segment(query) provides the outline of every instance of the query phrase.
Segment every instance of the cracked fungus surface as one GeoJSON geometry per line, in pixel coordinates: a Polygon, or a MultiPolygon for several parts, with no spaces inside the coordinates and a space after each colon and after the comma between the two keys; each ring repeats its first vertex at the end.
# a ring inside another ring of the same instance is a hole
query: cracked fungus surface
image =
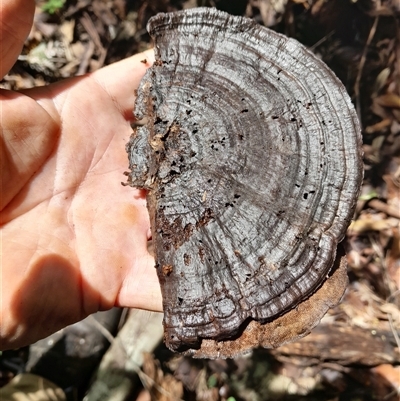
{"type": "MultiPolygon", "coordinates": [[[[156,63],[147,72],[140,85],[135,110],[137,119],[147,118],[147,123],[136,130],[127,146],[131,169],[130,182],[132,186],[147,189],[157,270],[163,294],[165,339],[170,349],[191,354],[204,350],[200,356],[233,356],[257,345],[275,346],[305,334],[317,323],[328,308],[339,301],[346,284],[343,275],[313,312],[307,307],[305,323],[293,335],[288,330],[272,342],[258,331],[251,344],[242,340],[245,332],[270,323],[283,316],[323,288],[328,275],[333,273],[337,247],[344,235],[353,213],[362,178],[361,143],[358,120],[345,89],[326,65],[297,42],[258,25],[252,20],[232,16],[214,9],[199,8],[175,13],[157,15],[150,20],[148,29],[155,42],[156,63]],[[224,344],[238,342],[233,351],[224,351],[224,344]]],[[[336,265],[344,266],[344,257],[336,265]]]]}

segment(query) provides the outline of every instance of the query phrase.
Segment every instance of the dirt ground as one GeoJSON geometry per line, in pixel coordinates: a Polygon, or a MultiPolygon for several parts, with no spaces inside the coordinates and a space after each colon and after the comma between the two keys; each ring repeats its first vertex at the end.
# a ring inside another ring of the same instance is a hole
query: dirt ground
{"type": "Polygon", "coordinates": [[[89,72],[150,47],[151,43],[145,27],[148,19],[156,13],[198,6],[214,6],[233,14],[244,15],[302,42],[326,62],[344,83],[354,103],[361,122],[363,136],[365,176],[355,215],[344,242],[348,257],[350,283],[342,303],[330,312],[310,335],[300,341],[272,350],[257,350],[248,356],[232,360],[201,361],[172,355],[161,345],[145,356],[141,371],[153,380],[145,380],[125,397],[130,400],[171,399],[223,401],[294,400],[397,400],[400,394],[400,155],[400,0],[186,0],[48,0],[38,1],[34,26],[18,61],[1,83],[2,88],[14,90],[42,85],[89,72]]]}

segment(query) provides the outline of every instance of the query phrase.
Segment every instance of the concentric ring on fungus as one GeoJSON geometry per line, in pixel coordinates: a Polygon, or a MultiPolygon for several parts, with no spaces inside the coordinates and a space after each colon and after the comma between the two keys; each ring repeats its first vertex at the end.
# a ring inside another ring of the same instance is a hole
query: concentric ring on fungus
{"type": "Polygon", "coordinates": [[[148,30],[155,42],[156,61],[143,78],[138,91],[135,114],[138,119],[147,118],[147,123],[136,130],[127,146],[131,171],[129,181],[132,186],[147,189],[157,270],[163,295],[165,340],[170,349],[199,357],[231,357],[257,346],[274,347],[305,335],[316,325],[328,309],[339,302],[347,283],[345,255],[336,256],[336,251],[352,217],[362,179],[362,160],[359,122],[344,87],[326,65],[298,42],[260,26],[250,19],[235,17],[211,8],[198,8],[169,14],[158,14],[149,21],[148,30]]]}

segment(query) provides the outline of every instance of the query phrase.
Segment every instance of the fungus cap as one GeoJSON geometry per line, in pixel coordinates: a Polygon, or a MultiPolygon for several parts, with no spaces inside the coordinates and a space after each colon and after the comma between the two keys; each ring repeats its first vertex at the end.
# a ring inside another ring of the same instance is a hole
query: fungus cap
{"type": "Polygon", "coordinates": [[[298,42],[259,25],[250,19],[232,16],[212,8],[198,8],[167,14],[158,14],[149,21],[148,30],[154,40],[156,61],[141,81],[135,108],[136,119],[147,117],[147,123],[136,130],[127,146],[131,171],[129,180],[132,186],[147,189],[157,270],[163,294],[165,342],[170,349],[198,356],[232,357],[256,346],[274,347],[306,334],[317,324],[328,308],[338,303],[346,287],[345,260],[343,254],[336,258],[338,243],[342,240],[352,217],[362,180],[362,158],[360,129],[357,117],[345,88],[325,64],[298,42]],[[303,311],[303,319],[292,310],[303,311]],[[293,329],[294,318],[299,324],[293,329]]]}

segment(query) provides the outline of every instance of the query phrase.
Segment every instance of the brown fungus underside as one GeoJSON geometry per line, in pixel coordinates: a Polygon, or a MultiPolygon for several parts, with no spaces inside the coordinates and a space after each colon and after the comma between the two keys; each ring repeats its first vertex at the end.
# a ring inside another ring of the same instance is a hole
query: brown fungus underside
{"type": "Polygon", "coordinates": [[[347,282],[345,256],[335,254],[352,216],[362,179],[360,128],[350,100],[343,86],[325,64],[297,42],[263,27],[246,18],[234,17],[214,9],[199,8],[170,14],[159,14],[149,21],[148,30],[155,43],[156,62],[147,72],[140,85],[135,110],[137,119],[147,118],[147,123],[136,130],[127,146],[131,171],[129,180],[132,186],[147,189],[157,270],[163,295],[165,340],[170,349],[201,357],[231,357],[257,346],[274,347],[305,335],[316,325],[328,309],[339,302],[347,282]]]}

